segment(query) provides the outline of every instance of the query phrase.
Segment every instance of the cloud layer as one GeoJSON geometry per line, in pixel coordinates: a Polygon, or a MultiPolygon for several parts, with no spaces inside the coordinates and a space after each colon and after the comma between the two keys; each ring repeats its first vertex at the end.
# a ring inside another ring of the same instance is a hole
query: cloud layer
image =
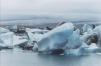
{"type": "Polygon", "coordinates": [[[101,7],[100,9],[101,3],[101,1],[99,0],[0,0],[1,2],[0,1],[1,7],[0,5],[1,13],[2,14],[46,14],[44,13],[53,14],[59,14],[74,13],[79,13],[84,14],[91,13],[89,14],[101,13],[101,7]]]}

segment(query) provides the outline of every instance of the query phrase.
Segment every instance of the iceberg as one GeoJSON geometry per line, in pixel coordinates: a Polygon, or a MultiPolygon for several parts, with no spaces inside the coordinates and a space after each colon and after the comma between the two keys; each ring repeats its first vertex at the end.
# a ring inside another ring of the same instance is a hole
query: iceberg
{"type": "Polygon", "coordinates": [[[44,34],[40,41],[38,43],[38,51],[40,52],[53,53],[57,53],[60,54],[58,52],[62,53],[66,47],[66,45],[68,42],[71,35],[73,34],[74,26],[72,23],[66,23],[62,25],[57,27],[50,31],[44,34]],[[60,50],[60,51],[59,52],[59,50],[60,50]]]}

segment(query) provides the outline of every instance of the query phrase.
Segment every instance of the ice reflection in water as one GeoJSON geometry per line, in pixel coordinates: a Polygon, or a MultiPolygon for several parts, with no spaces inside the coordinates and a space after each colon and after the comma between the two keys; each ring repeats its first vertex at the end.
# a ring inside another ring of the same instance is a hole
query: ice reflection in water
{"type": "Polygon", "coordinates": [[[7,51],[3,52],[0,52],[0,66],[101,66],[100,60],[101,62],[101,56],[97,54],[93,54],[84,56],[72,56],[68,55],[70,56],[58,55],[50,55],[38,54],[31,51],[18,51],[20,52],[14,51],[7,51]]]}

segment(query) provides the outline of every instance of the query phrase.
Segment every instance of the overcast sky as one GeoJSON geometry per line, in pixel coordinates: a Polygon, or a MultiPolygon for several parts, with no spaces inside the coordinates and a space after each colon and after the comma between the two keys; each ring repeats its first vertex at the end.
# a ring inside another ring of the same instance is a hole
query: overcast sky
{"type": "Polygon", "coordinates": [[[97,14],[101,13],[101,0],[0,0],[1,1],[0,3],[0,7],[1,11],[0,11],[1,13],[0,14],[62,14],[73,13],[88,14],[88,13],[91,14],[97,14]]]}

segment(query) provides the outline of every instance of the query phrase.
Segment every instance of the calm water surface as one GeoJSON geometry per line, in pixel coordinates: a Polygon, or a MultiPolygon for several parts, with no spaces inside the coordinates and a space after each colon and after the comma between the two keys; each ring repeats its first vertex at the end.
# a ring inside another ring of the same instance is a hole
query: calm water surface
{"type": "Polygon", "coordinates": [[[70,56],[56,55],[46,55],[38,54],[33,52],[27,51],[19,51],[21,52],[15,51],[17,52],[13,51],[14,52],[10,51],[5,51],[7,52],[0,52],[0,66],[101,66],[101,55],[96,54],[92,55],[94,54],[90,55],[84,56],[70,56]]]}

